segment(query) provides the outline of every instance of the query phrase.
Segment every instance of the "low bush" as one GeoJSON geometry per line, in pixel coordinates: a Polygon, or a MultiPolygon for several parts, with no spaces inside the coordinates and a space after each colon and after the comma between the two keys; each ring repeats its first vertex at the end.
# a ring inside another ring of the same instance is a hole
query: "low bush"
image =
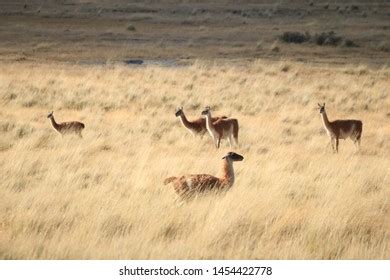
{"type": "Polygon", "coordinates": [[[310,40],[310,36],[309,33],[293,32],[285,32],[278,38],[282,41],[288,43],[294,43],[298,44],[306,42],[310,40]]]}
{"type": "Polygon", "coordinates": [[[332,31],[328,32],[324,32],[317,34],[314,35],[312,41],[318,45],[330,45],[334,46],[338,45],[342,42],[343,38],[340,36],[338,36],[332,31]]]}
{"type": "Polygon", "coordinates": [[[351,40],[339,36],[333,31],[318,33],[311,35],[307,32],[304,33],[300,32],[294,32],[288,31],[283,33],[283,34],[279,36],[279,40],[286,43],[292,43],[299,44],[309,42],[316,44],[320,46],[326,45],[331,46],[339,46],[341,45],[347,47],[357,47],[358,45],[351,40]]]}

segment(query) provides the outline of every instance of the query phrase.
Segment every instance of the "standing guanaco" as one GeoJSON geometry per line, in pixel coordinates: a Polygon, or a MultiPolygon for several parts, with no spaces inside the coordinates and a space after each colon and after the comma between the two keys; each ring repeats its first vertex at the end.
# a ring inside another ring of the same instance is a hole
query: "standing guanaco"
{"type": "MultiPolygon", "coordinates": [[[[175,116],[180,118],[180,120],[184,127],[188,129],[194,136],[198,135],[202,137],[205,133],[207,133],[206,123],[206,119],[204,118],[200,118],[190,121],[186,118],[185,113],[184,115],[183,107],[179,107],[176,111],[175,116]]],[[[222,117],[216,117],[212,118],[213,122],[218,120],[222,118],[223,119],[228,118],[225,116],[220,116],[222,117]]]]}
{"type": "Polygon", "coordinates": [[[238,145],[238,135],[239,127],[238,120],[229,118],[230,119],[220,119],[214,122],[212,120],[211,111],[210,107],[206,107],[201,114],[206,116],[206,126],[207,130],[212,138],[216,147],[219,148],[221,139],[227,139],[231,148],[234,140],[234,145],[238,145]]]}
{"type": "Polygon", "coordinates": [[[336,120],[331,122],[328,118],[325,109],[325,103],[322,105],[318,103],[319,108],[325,130],[330,138],[332,149],[334,152],[338,153],[339,139],[345,139],[350,138],[359,149],[360,143],[362,134],[362,130],[363,124],[361,120],[336,120]]]}
{"type": "Polygon", "coordinates": [[[61,135],[68,134],[77,134],[81,139],[82,137],[82,130],[86,127],[83,123],[76,121],[67,122],[57,123],[54,118],[53,111],[48,114],[47,118],[49,118],[54,129],[60,133],[61,135]]]}

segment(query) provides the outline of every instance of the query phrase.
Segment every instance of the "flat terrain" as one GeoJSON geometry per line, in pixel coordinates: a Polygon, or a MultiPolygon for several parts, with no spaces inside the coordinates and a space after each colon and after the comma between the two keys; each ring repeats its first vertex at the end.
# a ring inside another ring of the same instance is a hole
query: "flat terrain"
{"type": "Polygon", "coordinates": [[[195,59],[247,59],[266,58],[274,60],[289,59],[310,62],[351,63],[382,64],[389,63],[390,41],[390,4],[386,1],[198,1],[190,3],[183,1],[142,1],[130,2],[121,0],[113,1],[45,1],[45,5],[39,0],[26,1],[22,0],[11,1],[3,0],[0,9],[0,60],[6,60],[94,62],[121,61],[134,58],[149,59],[180,59],[185,61],[195,59]],[[359,47],[323,47],[310,44],[281,44],[277,37],[287,31],[308,32],[312,34],[332,31],[346,39],[352,40],[359,47]]]}
{"type": "Polygon", "coordinates": [[[0,259],[390,259],[390,125],[390,89],[388,4],[382,1],[326,2],[295,1],[291,4],[268,2],[231,2],[205,3],[141,1],[130,4],[124,1],[52,1],[44,5],[36,1],[2,1],[0,8],[0,199],[0,259]],[[234,164],[236,180],[232,189],[223,194],[209,194],[184,203],[178,202],[172,186],[162,184],[166,177],[184,174],[220,174],[222,157],[231,150],[243,155],[245,160],[234,164]],[[226,115],[239,119],[239,146],[231,149],[224,141],[217,151],[208,137],[196,138],[184,129],[175,115],[175,108],[182,105],[189,119],[198,118],[203,108],[209,105],[216,115],[226,115]],[[325,102],[329,119],[361,119],[364,123],[361,149],[357,151],[350,140],[340,141],[340,154],[333,154],[319,114],[317,102],[325,102]],[[358,46],[320,46],[312,42],[289,44],[277,39],[285,31],[319,33],[332,31],[358,46]],[[52,109],[57,122],[77,120],[86,124],[83,140],[73,136],[61,137],[52,127],[46,116],[52,109]],[[127,65],[122,62],[131,59],[140,59],[163,64],[127,65]]]}

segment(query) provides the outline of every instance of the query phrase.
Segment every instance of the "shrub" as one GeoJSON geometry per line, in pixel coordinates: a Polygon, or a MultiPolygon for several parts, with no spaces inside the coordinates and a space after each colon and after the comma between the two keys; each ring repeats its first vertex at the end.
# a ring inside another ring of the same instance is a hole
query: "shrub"
{"type": "Polygon", "coordinates": [[[345,47],[358,47],[358,45],[356,43],[349,39],[345,39],[347,40],[344,40],[343,45],[345,47]]]}
{"type": "Polygon", "coordinates": [[[352,11],[358,11],[359,10],[359,6],[355,5],[351,5],[350,7],[349,5],[349,9],[352,11]]]}
{"type": "Polygon", "coordinates": [[[390,43],[385,41],[383,41],[378,45],[377,49],[384,52],[390,52],[390,43]]]}
{"type": "Polygon", "coordinates": [[[127,28],[128,31],[136,31],[136,29],[133,25],[129,25],[127,28]]]}
{"type": "Polygon", "coordinates": [[[330,45],[335,46],[341,43],[342,39],[342,37],[335,34],[335,32],[331,31],[329,32],[323,32],[319,34],[315,34],[313,38],[313,41],[318,45],[330,45]]]}
{"type": "Polygon", "coordinates": [[[285,32],[281,35],[279,37],[280,40],[286,43],[291,43],[300,44],[308,41],[316,44],[322,46],[322,45],[337,46],[341,45],[347,47],[359,47],[352,40],[343,38],[342,36],[338,36],[333,30],[328,32],[317,33],[312,36],[307,32],[303,33],[299,32],[285,32]]]}
{"type": "Polygon", "coordinates": [[[307,33],[295,32],[285,32],[278,38],[282,41],[288,43],[294,43],[298,44],[306,42],[310,40],[310,34],[306,32],[307,33]]]}

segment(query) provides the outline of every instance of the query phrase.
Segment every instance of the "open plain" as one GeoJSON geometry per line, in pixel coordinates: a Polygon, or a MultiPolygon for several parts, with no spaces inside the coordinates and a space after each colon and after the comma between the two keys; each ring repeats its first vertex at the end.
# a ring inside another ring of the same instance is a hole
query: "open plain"
{"type": "Polygon", "coordinates": [[[314,1],[272,2],[236,1],[219,3],[172,1],[140,1],[130,4],[125,1],[51,1],[43,6],[37,1],[2,1],[0,23],[0,259],[390,259],[390,97],[389,6],[386,1],[328,2],[314,1]],[[232,150],[246,158],[235,164],[236,182],[227,193],[205,195],[183,203],[177,200],[172,186],[162,184],[165,178],[176,175],[202,173],[219,175],[224,154],[232,150]],[[235,117],[240,121],[239,146],[231,149],[225,141],[217,151],[209,137],[193,137],[174,116],[177,106],[183,106],[188,119],[198,118],[204,106],[211,106],[215,114],[235,117]],[[355,118],[363,121],[362,147],[357,151],[350,140],[341,141],[339,154],[333,153],[318,110],[318,102],[325,102],[329,120],[355,118]],[[310,42],[291,44],[281,41],[279,36],[286,31],[318,33],[331,31],[354,42],[353,46],[320,45],[310,42]],[[62,136],[54,130],[46,116],[53,110],[57,121],[79,120],[85,123],[82,140],[76,136],[62,136]],[[128,59],[140,59],[151,62],[137,66],[124,63],[128,59]]]}

